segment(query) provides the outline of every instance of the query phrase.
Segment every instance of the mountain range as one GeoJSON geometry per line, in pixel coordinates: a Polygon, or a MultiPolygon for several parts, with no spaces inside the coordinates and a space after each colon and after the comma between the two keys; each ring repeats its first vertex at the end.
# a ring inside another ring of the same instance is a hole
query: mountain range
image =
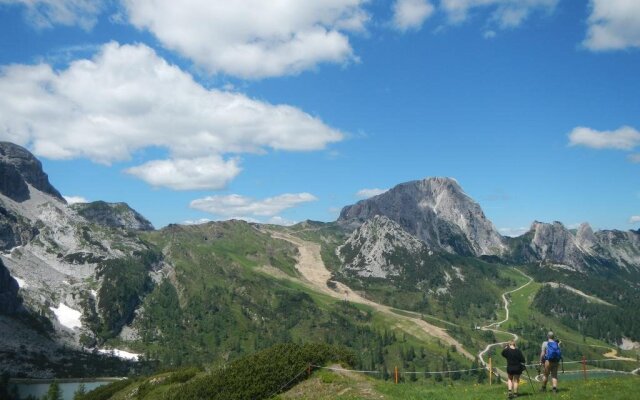
{"type": "MultiPolygon", "coordinates": [[[[70,205],[50,183],[39,161],[27,150],[12,143],[0,142],[0,324],[13,332],[0,338],[1,367],[26,376],[49,376],[58,374],[66,354],[64,349],[99,352],[119,348],[115,355],[180,365],[184,359],[217,358],[223,362],[252,349],[310,334],[326,340],[349,341],[346,332],[357,328],[377,338],[368,315],[342,306],[321,304],[305,290],[286,281],[302,281],[296,266],[302,249],[274,232],[319,244],[322,261],[333,274],[327,285],[348,284],[374,302],[401,305],[404,309],[447,316],[458,321],[495,317],[499,289],[510,282],[501,276],[501,265],[525,265],[532,271],[598,291],[596,281],[610,276],[621,299],[635,296],[640,288],[640,231],[596,230],[584,223],[575,232],[558,223],[534,222],[527,234],[514,238],[501,236],[476,202],[466,194],[454,178],[430,178],[403,183],[386,192],[343,208],[336,223],[306,222],[288,228],[235,221],[214,222],[193,226],[172,224],[159,230],[125,203],[96,202],[70,205]]],[[[630,337],[640,342],[640,330],[620,331],[611,340],[630,337]]]]}

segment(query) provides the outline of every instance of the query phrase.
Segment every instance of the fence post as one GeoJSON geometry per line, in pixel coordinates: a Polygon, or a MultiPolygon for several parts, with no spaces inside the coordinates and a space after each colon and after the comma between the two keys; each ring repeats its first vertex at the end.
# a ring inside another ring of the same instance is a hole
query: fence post
{"type": "Polygon", "coordinates": [[[583,374],[584,380],[587,380],[587,375],[586,362],[586,358],[583,354],[582,360],[583,374]]]}
{"type": "Polygon", "coordinates": [[[308,364],[308,366],[307,371],[309,377],[311,374],[311,364],[308,364]]]}
{"type": "Polygon", "coordinates": [[[492,385],[492,376],[493,372],[492,371],[492,359],[493,358],[489,357],[489,384],[492,385]]]}
{"type": "Polygon", "coordinates": [[[399,367],[395,366],[395,384],[398,384],[398,368],[399,367]]]}

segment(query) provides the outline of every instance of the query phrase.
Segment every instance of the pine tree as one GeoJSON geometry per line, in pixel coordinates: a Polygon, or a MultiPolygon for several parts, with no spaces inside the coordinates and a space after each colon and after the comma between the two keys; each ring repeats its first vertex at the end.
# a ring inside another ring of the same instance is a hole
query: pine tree
{"type": "Polygon", "coordinates": [[[73,399],[76,400],[81,400],[82,398],[86,393],[86,388],[83,382],[78,387],[76,391],[75,390],[73,399]]]}
{"type": "Polygon", "coordinates": [[[50,385],[47,393],[45,397],[46,400],[61,400],[63,399],[62,394],[62,392],[57,381],[53,381],[50,385]]]}

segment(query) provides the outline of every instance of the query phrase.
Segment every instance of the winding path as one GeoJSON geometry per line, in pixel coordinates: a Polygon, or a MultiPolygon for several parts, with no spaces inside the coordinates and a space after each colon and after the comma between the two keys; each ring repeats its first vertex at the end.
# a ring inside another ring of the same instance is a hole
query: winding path
{"type": "MultiPolygon", "coordinates": [[[[511,335],[516,342],[519,338],[517,334],[510,332],[499,330],[500,325],[508,321],[509,319],[509,302],[507,295],[520,290],[524,288],[533,282],[533,278],[527,275],[523,272],[514,268],[517,271],[530,280],[528,282],[517,288],[503,293],[502,296],[506,315],[504,320],[492,323],[483,327],[479,328],[484,331],[492,331],[496,333],[511,335]]],[[[487,366],[484,356],[494,347],[505,345],[507,341],[488,344],[483,350],[478,353],[478,358],[482,366],[487,366]]]]}
{"type": "MultiPolygon", "coordinates": [[[[455,347],[457,351],[469,359],[474,361],[474,356],[466,350],[457,340],[450,336],[445,329],[432,325],[420,318],[396,313],[393,308],[367,299],[340,282],[335,282],[335,288],[328,288],[327,283],[332,277],[331,273],[326,267],[321,257],[320,250],[321,246],[317,243],[309,242],[282,232],[267,231],[273,238],[280,239],[292,243],[297,247],[299,252],[296,267],[301,276],[300,282],[314,290],[338,299],[366,305],[380,312],[397,320],[407,321],[417,326],[421,331],[446,343],[455,347]]],[[[407,314],[415,315],[415,314],[406,310],[407,314]]]]}

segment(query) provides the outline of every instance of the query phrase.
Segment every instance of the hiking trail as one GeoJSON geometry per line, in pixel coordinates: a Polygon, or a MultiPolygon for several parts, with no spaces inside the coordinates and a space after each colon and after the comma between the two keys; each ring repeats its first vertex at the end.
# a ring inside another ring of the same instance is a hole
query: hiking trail
{"type": "MultiPolygon", "coordinates": [[[[332,279],[332,274],[326,267],[321,257],[320,244],[310,242],[282,232],[268,231],[273,238],[284,240],[297,246],[299,252],[296,267],[301,276],[301,280],[291,277],[287,279],[297,280],[314,290],[337,299],[366,305],[381,313],[391,317],[396,320],[409,321],[425,333],[455,347],[458,351],[470,360],[474,360],[474,356],[465,349],[457,340],[450,336],[445,329],[432,325],[420,318],[401,314],[394,312],[394,308],[381,304],[365,298],[341,282],[331,281],[336,285],[333,289],[327,286],[327,282],[332,279]]],[[[413,315],[413,311],[397,310],[413,315]]]]}

